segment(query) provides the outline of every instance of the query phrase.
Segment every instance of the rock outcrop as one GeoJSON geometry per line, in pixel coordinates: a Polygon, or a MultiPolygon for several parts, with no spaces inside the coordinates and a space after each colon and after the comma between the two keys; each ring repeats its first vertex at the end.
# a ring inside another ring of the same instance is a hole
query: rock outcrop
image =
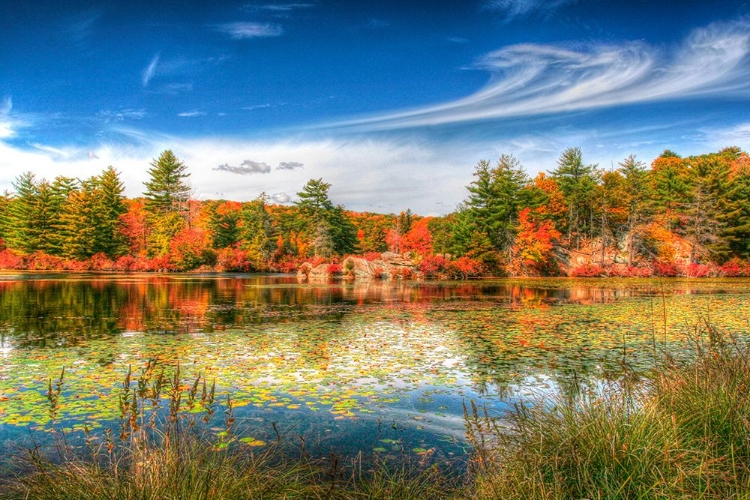
{"type": "Polygon", "coordinates": [[[306,262],[301,265],[297,274],[298,279],[311,281],[322,280],[338,275],[347,280],[369,280],[380,279],[384,280],[405,279],[418,279],[422,277],[418,267],[409,254],[402,255],[391,252],[385,252],[378,258],[371,260],[356,256],[347,256],[339,265],[333,264],[322,264],[314,266],[310,263],[306,262]]]}

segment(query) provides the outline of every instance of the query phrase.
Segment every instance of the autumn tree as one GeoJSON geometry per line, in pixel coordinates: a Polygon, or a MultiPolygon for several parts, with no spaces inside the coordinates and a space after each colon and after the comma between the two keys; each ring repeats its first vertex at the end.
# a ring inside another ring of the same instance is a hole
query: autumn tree
{"type": "Polygon", "coordinates": [[[557,273],[557,264],[554,254],[554,244],[560,237],[560,233],[555,229],[550,221],[536,220],[535,215],[530,208],[525,208],[519,214],[518,234],[513,250],[518,259],[513,260],[517,268],[513,270],[515,274],[526,275],[551,275],[557,273]]]}
{"type": "Polygon", "coordinates": [[[267,198],[264,192],[254,200],[243,204],[240,215],[240,225],[239,234],[241,242],[241,248],[247,252],[248,259],[255,269],[262,269],[271,256],[275,248],[275,233],[272,218],[267,209],[267,198]]]}

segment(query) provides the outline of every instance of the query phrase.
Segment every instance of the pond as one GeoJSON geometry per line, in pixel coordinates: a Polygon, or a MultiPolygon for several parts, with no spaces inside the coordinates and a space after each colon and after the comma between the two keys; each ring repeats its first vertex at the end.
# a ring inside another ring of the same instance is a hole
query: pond
{"type": "Polygon", "coordinates": [[[665,350],[679,354],[702,321],[741,336],[750,335],[750,280],[591,280],[539,279],[459,282],[298,284],[294,277],[282,275],[69,275],[24,273],[0,275],[0,449],[5,453],[28,442],[38,442],[53,425],[74,434],[85,426],[95,434],[115,424],[120,414],[118,399],[127,370],[137,373],[151,360],[191,381],[200,376],[216,384],[217,401],[231,400],[238,433],[261,445],[280,433],[302,443],[311,453],[352,456],[358,453],[429,454],[432,460],[459,460],[468,452],[462,408],[472,401],[496,414],[518,400],[553,393],[574,393],[578,387],[617,379],[624,371],[648,371],[665,350]],[[52,416],[47,395],[50,378],[56,379],[65,368],[58,411],[52,416]]]}

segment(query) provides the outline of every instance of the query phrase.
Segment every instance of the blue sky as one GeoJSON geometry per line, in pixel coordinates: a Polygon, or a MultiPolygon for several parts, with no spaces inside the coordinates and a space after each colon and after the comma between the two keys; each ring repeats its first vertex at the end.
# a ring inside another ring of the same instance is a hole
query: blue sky
{"type": "Polygon", "coordinates": [[[460,2],[380,2],[306,1],[272,3],[167,1],[161,2],[6,2],[0,4],[0,189],[10,189],[14,177],[27,170],[51,179],[58,175],[88,177],[111,165],[120,170],[129,196],[140,195],[151,159],[169,147],[189,166],[195,197],[246,200],[265,192],[277,202],[289,203],[308,179],[321,177],[332,184],[331,199],[355,210],[395,212],[409,208],[421,214],[447,214],[465,197],[475,164],[482,159],[495,160],[502,152],[516,155],[531,175],[554,168],[556,159],[567,146],[581,146],[586,161],[608,169],[633,152],[647,164],[667,147],[686,156],[734,145],[750,150],[750,3],[738,1],[479,0],[460,2]]]}

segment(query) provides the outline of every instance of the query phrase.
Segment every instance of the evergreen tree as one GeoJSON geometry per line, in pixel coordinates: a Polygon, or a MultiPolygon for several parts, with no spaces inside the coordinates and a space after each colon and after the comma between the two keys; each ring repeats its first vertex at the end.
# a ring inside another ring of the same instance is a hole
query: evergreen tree
{"type": "Polygon", "coordinates": [[[729,188],[726,193],[730,208],[726,214],[727,225],[724,235],[733,254],[743,259],[750,258],[750,157],[745,153],[733,161],[729,188]]]}
{"type": "Polygon", "coordinates": [[[190,192],[190,188],[186,181],[190,174],[186,172],[188,167],[178,159],[171,150],[164,150],[158,159],[151,162],[151,168],[147,171],[151,178],[144,184],[147,190],[143,193],[146,199],[146,207],[149,212],[156,215],[175,212],[183,213],[187,211],[190,192]]]}
{"type": "Polygon", "coordinates": [[[651,187],[648,181],[648,170],[643,162],[636,160],[635,155],[631,155],[619,164],[619,172],[623,177],[622,188],[618,196],[621,200],[624,208],[627,228],[626,239],[626,247],[628,255],[628,266],[632,265],[638,250],[643,246],[644,236],[642,228],[648,218],[648,207],[651,197],[651,187]]]}
{"type": "Polygon", "coordinates": [[[97,206],[99,193],[96,187],[95,177],[81,182],[79,189],[70,193],[60,218],[62,255],[68,258],[83,260],[89,258],[96,253],[95,249],[98,220],[97,206]]]}
{"type": "Polygon", "coordinates": [[[483,160],[478,163],[474,173],[475,179],[468,187],[470,195],[466,203],[472,224],[477,232],[481,234],[490,246],[498,251],[509,251],[515,239],[519,211],[532,203],[533,193],[526,188],[529,180],[518,160],[511,155],[501,155],[495,167],[490,169],[489,162],[483,160]]]}
{"type": "Polygon", "coordinates": [[[236,202],[229,202],[222,200],[217,201],[208,201],[203,204],[203,211],[206,217],[206,225],[211,237],[213,249],[219,249],[229,247],[238,243],[241,238],[241,232],[242,208],[240,204],[236,202]]]}
{"type": "Polygon", "coordinates": [[[727,216],[731,211],[731,199],[725,195],[730,191],[729,185],[731,157],[718,154],[709,154],[686,158],[691,188],[688,199],[684,206],[685,234],[691,243],[691,262],[698,262],[699,250],[705,249],[711,253],[712,258],[722,260],[726,257],[729,250],[728,241],[723,237],[727,224],[727,216]]]}
{"type": "Polygon", "coordinates": [[[261,269],[271,256],[274,249],[274,234],[273,221],[266,207],[267,197],[264,192],[254,200],[243,204],[240,217],[241,221],[240,237],[241,241],[241,248],[248,253],[248,258],[256,269],[261,269]]]}
{"type": "Polygon", "coordinates": [[[123,231],[124,224],[121,217],[128,211],[123,199],[124,185],[119,177],[119,173],[110,165],[99,177],[92,178],[97,197],[94,208],[96,212],[96,226],[93,249],[96,254],[100,252],[112,258],[122,255],[128,250],[123,231]]]}
{"type": "Polygon", "coordinates": [[[680,216],[689,199],[689,195],[691,188],[687,168],[683,159],[670,150],[666,151],[653,161],[649,177],[651,185],[652,198],[651,209],[656,214],[664,216],[668,231],[680,225],[680,216]]]}
{"type": "Polygon", "coordinates": [[[52,216],[53,216],[52,229],[47,239],[47,243],[45,251],[54,255],[63,255],[63,242],[66,230],[62,222],[62,215],[66,209],[70,195],[78,190],[79,186],[78,180],[73,178],[62,176],[57,176],[51,185],[51,193],[50,200],[52,216]]]}
{"type": "Polygon", "coordinates": [[[557,168],[550,172],[553,179],[557,181],[568,207],[567,229],[568,240],[578,246],[582,238],[592,236],[594,223],[594,211],[596,188],[598,181],[598,174],[596,170],[596,165],[584,165],[580,148],[574,147],[564,150],[557,162],[557,168]]]}
{"type": "Polygon", "coordinates": [[[158,160],[152,161],[149,171],[150,180],[145,183],[146,190],[144,194],[146,201],[145,208],[149,215],[148,219],[151,229],[149,236],[148,247],[149,254],[161,256],[169,252],[171,240],[186,226],[189,207],[189,199],[190,189],[185,180],[190,175],[187,171],[187,167],[175,156],[171,150],[164,150],[158,160]]]}
{"type": "Polygon", "coordinates": [[[39,208],[39,187],[34,174],[30,172],[25,172],[16,178],[12,184],[15,192],[7,211],[6,245],[10,248],[21,253],[32,253],[42,248],[42,235],[45,227],[48,223],[39,208]]]}
{"type": "Polygon", "coordinates": [[[328,196],[328,191],[332,185],[322,182],[322,179],[312,179],[304,186],[302,191],[297,194],[300,200],[295,203],[299,211],[299,222],[296,227],[300,233],[306,235],[310,243],[314,255],[329,257],[333,254],[340,255],[354,251],[357,245],[356,228],[344,211],[343,207],[333,205],[328,196]]]}

